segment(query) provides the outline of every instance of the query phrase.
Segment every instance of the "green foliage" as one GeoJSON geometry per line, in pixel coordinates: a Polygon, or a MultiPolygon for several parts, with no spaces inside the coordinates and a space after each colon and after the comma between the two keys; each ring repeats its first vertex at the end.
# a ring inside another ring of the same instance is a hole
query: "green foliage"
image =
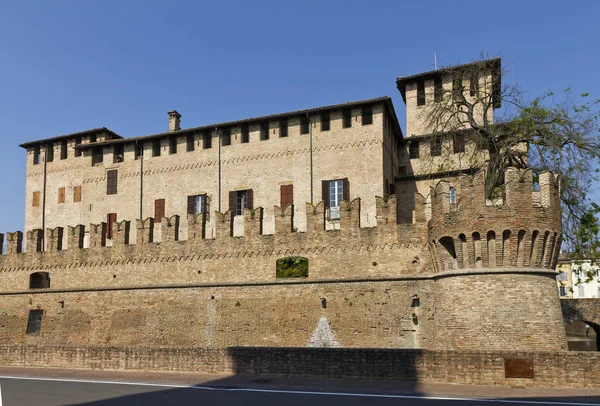
{"type": "Polygon", "coordinates": [[[276,263],[276,278],[306,277],[308,277],[308,259],[304,257],[296,256],[287,257],[278,259],[276,263]]]}

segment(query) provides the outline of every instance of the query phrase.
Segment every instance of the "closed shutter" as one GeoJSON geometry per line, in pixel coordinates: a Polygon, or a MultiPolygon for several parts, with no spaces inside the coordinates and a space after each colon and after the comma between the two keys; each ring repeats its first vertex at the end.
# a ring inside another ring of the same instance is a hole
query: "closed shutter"
{"type": "Polygon", "coordinates": [[[34,207],[38,207],[40,204],[40,192],[38,191],[34,192],[33,193],[33,199],[32,206],[34,207]]]}
{"type": "Polygon", "coordinates": [[[236,192],[234,191],[230,191],[229,194],[229,211],[231,211],[233,215],[235,215],[236,207],[236,192]]]}
{"type": "Polygon", "coordinates": [[[156,199],[155,202],[155,223],[160,223],[162,218],[165,216],[165,199],[156,199]]]}
{"type": "Polygon", "coordinates": [[[349,183],[348,178],[344,178],[343,180],[342,178],[342,190],[343,200],[348,201],[350,201],[350,194],[349,183]]]}
{"type": "Polygon", "coordinates": [[[106,237],[111,239],[113,236],[113,228],[112,224],[117,221],[117,214],[115,213],[109,213],[107,216],[107,220],[106,237]]]}
{"type": "Polygon", "coordinates": [[[118,171],[116,170],[111,170],[107,171],[107,193],[108,195],[117,194],[117,189],[118,171]]]}
{"type": "Polygon", "coordinates": [[[188,196],[187,201],[187,213],[194,213],[194,200],[195,196],[191,195],[192,196],[188,196]]]}
{"type": "Polygon", "coordinates": [[[75,186],[74,189],[74,202],[81,202],[81,186],[75,186]]]}
{"type": "Polygon", "coordinates": [[[280,206],[282,209],[293,203],[293,185],[282,185],[280,188],[280,206]]]}
{"type": "Polygon", "coordinates": [[[325,203],[325,207],[329,207],[330,203],[329,198],[329,181],[327,180],[323,180],[322,183],[322,199],[325,203]]]}
{"type": "Polygon", "coordinates": [[[58,203],[64,203],[65,201],[65,188],[63,187],[58,189],[58,203]]]}
{"type": "Polygon", "coordinates": [[[253,210],[253,191],[252,189],[248,189],[247,192],[247,204],[246,208],[250,209],[248,210],[253,210]]]}

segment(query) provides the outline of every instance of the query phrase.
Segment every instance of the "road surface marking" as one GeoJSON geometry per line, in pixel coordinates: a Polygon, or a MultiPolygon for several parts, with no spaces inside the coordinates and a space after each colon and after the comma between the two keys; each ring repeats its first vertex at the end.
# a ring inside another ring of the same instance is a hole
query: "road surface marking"
{"type": "MultiPolygon", "coordinates": [[[[438,400],[469,402],[483,402],[496,403],[519,404],[547,405],[566,406],[600,406],[600,403],[562,402],[535,400],[480,398],[437,396],[429,396],[385,394],[362,393],[306,391],[294,390],[263,389],[243,388],[225,388],[205,386],[182,385],[168,384],[159,384],[136,382],[89,380],[50,378],[42,378],[11,376],[0,376],[1,379],[44,381],[59,382],[100,384],[157,387],[181,389],[190,389],[212,391],[235,392],[248,392],[303,395],[326,396],[355,397],[378,398],[409,399],[438,400]]],[[[2,406],[1,399],[1,392],[0,395],[0,406],[2,406]]]]}

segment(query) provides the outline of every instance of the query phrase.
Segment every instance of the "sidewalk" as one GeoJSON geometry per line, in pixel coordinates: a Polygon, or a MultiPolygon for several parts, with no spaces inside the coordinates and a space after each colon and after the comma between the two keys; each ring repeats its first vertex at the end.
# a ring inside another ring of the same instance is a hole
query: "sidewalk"
{"type": "Polygon", "coordinates": [[[84,370],[73,370],[46,368],[0,367],[0,377],[20,377],[54,379],[144,383],[189,386],[202,386],[220,388],[250,388],[268,390],[279,390],[386,394],[421,396],[433,396],[459,398],[544,399],[549,401],[590,402],[594,401],[600,404],[600,389],[511,388],[500,386],[486,386],[480,385],[419,383],[384,380],[340,379],[327,379],[296,377],[287,377],[263,375],[217,375],[193,373],[128,371],[84,370]]]}

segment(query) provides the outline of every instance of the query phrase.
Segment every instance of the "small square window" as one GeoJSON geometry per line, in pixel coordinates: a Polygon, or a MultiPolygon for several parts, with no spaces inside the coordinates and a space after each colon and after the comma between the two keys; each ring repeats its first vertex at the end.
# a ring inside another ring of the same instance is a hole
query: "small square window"
{"type": "Polygon", "coordinates": [[[98,165],[98,164],[103,162],[103,148],[101,147],[96,147],[92,149],[92,166],[98,165]]]}
{"type": "Polygon", "coordinates": [[[208,149],[212,148],[212,135],[211,131],[208,131],[203,134],[203,149],[208,149]]]}
{"type": "Polygon", "coordinates": [[[221,145],[223,146],[227,146],[231,145],[231,129],[229,128],[224,128],[220,130],[221,134],[221,145]]]}
{"type": "Polygon", "coordinates": [[[425,105],[426,100],[425,95],[425,87],[424,80],[421,80],[417,82],[417,106],[420,106],[425,105]]]}
{"type": "Polygon", "coordinates": [[[441,154],[442,148],[441,137],[437,137],[433,136],[431,140],[430,147],[431,151],[431,156],[440,156],[441,154]]]}
{"type": "Polygon", "coordinates": [[[67,140],[63,140],[61,143],[61,154],[60,159],[63,160],[67,159],[68,155],[68,144],[67,140]]]}
{"type": "Polygon", "coordinates": [[[362,111],[362,125],[368,125],[373,124],[373,111],[372,106],[363,106],[362,111]]]}
{"type": "Polygon", "coordinates": [[[40,162],[40,146],[38,145],[34,147],[33,152],[33,165],[38,165],[40,162]]]}
{"type": "Polygon", "coordinates": [[[125,161],[124,160],[124,148],[123,144],[115,144],[113,148],[113,163],[117,163],[125,161]]]}
{"type": "Polygon", "coordinates": [[[175,136],[173,136],[169,138],[169,154],[176,154],[177,152],[177,137],[175,136]]]}
{"type": "Polygon", "coordinates": [[[268,140],[269,138],[269,123],[267,122],[261,122],[260,125],[260,140],[268,140]]]}
{"type": "Polygon", "coordinates": [[[280,138],[283,138],[288,136],[288,120],[286,119],[281,119],[279,123],[280,134],[280,138]]]}
{"type": "Polygon", "coordinates": [[[160,139],[156,139],[152,141],[152,156],[155,157],[160,156],[161,154],[161,143],[160,139]]]}
{"type": "MultiPolygon", "coordinates": [[[[75,157],[79,157],[82,156],[82,153],[81,149],[75,148],[74,155],[75,157]]],[[[75,140],[75,145],[76,147],[82,144],[82,138],[80,137],[76,137],[75,140]]]]}
{"type": "Polygon", "coordinates": [[[143,155],[143,144],[139,144],[139,146],[136,142],[134,145],[134,159],[137,160],[143,155]]]}
{"type": "Polygon", "coordinates": [[[352,121],[351,110],[349,109],[342,111],[342,128],[350,128],[352,125],[352,121]]]}
{"type": "Polygon", "coordinates": [[[28,335],[38,335],[41,331],[41,327],[43,316],[44,310],[30,310],[29,312],[27,328],[26,333],[28,335]]]}
{"type": "Polygon", "coordinates": [[[196,215],[202,213],[207,213],[207,198],[206,194],[200,194],[198,195],[194,195],[188,196],[188,205],[187,212],[196,215]]]}
{"type": "Polygon", "coordinates": [[[329,131],[330,129],[330,114],[328,113],[322,113],[321,116],[321,131],[329,131]]]}
{"type": "Polygon", "coordinates": [[[186,137],[186,151],[189,152],[194,151],[195,147],[195,138],[194,134],[188,134],[186,137]]]}
{"type": "Polygon", "coordinates": [[[52,162],[54,159],[54,145],[53,143],[49,143],[46,147],[46,161],[48,162],[52,162]]]}
{"type": "Polygon", "coordinates": [[[248,124],[244,124],[246,125],[242,125],[241,130],[241,143],[249,143],[249,135],[250,133],[248,124]]]}
{"type": "Polygon", "coordinates": [[[309,129],[310,121],[308,117],[302,117],[300,120],[300,134],[309,134],[309,129]]]}
{"type": "Polygon", "coordinates": [[[411,159],[415,159],[419,158],[419,140],[410,140],[409,145],[409,158],[411,159]]]}

